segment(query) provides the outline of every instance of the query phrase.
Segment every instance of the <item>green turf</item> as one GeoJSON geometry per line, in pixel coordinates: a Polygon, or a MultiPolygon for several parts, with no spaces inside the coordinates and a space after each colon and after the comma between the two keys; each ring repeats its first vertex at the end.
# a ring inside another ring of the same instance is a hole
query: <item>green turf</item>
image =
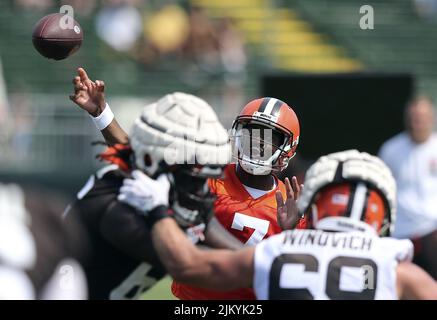
{"type": "Polygon", "coordinates": [[[146,300],[176,300],[176,298],[172,295],[171,290],[171,281],[172,281],[170,277],[165,277],[164,279],[159,282],[151,289],[143,295],[142,294],[141,299],[146,300]]]}

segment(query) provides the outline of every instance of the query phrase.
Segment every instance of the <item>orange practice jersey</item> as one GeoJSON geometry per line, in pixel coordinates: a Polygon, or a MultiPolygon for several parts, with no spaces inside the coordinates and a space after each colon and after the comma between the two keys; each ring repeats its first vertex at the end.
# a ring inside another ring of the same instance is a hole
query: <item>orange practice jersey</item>
{"type": "MultiPolygon", "coordinates": [[[[255,245],[266,238],[282,231],[277,222],[277,218],[275,193],[279,189],[282,193],[285,200],[286,196],[285,185],[276,178],[276,188],[259,198],[255,199],[248,193],[236,175],[235,169],[235,164],[231,164],[226,167],[224,179],[210,180],[209,184],[211,192],[215,193],[217,197],[214,210],[216,219],[231,233],[243,243],[247,245],[255,245]]],[[[219,300],[230,300],[234,299],[247,300],[256,299],[252,289],[248,288],[222,292],[204,289],[173,282],[172,287],[173,294],[180,299],[185,300],[202,300],[206,299],[219,300]]],[[[298,228],[304,228],[304,224],[300,223],[298,228]]]]}

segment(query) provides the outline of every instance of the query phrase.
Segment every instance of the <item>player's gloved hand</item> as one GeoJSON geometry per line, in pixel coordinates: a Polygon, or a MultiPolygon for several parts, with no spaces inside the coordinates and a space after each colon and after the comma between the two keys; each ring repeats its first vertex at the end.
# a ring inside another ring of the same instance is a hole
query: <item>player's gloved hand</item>
{"type": "Polygon", "coordinates": [[[132,179],[124,179],[120,192],[118,196],[118,200],[131,206],[136,209],[145,216],[150,228],[158,220],[165,217],[171,217],[175,219],[178,224],[185,232],[188,238],[194,243],[204,240],[204,231],[206,227],[205,221],[199,217],[199,211],[190,211],[191,215],[184,215],[189,212],[178,206],[172,210],[168,211],[169,201],[170,182],[167,175],[162,174],[155,180],[138,170],[132,171],[132,179]]]}
{"type": "Polygon", "coordinates": [[[140,212],[146,214],[150,211],[160,206],[168,207],[169,203],[169,198],[170,182],[165,174],[160,175],[156,180],[152,179],[142,172],[136,169],[132,174],[133,179],[124,179],[123,185],[120,189],[120,192],[118,196],[118,200],[127,204],[135,208],[140,212]]]}

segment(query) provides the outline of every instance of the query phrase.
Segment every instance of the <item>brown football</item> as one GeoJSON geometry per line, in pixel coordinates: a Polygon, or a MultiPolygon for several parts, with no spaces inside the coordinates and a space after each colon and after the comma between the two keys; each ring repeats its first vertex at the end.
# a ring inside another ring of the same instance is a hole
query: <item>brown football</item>
{"type": "Polygon", "coordinates": [[[56,14],[51,14],[44,17],[35,25],[32,36],[33,45],[40,54],[47,58],[58,60],[64,59],[71,55],[79,49],[82,43],[83,37],[83,31],[79,24],[72,18],[60,13],[54,13],[56,14]]]}

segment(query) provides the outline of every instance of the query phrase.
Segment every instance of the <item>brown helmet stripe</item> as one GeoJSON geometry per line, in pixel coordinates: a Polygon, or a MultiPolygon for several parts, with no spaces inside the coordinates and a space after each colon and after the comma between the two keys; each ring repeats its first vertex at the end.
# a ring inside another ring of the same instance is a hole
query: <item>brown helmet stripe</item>
{"type": "Polygon", "coordinates": [[[280,108],[285,103],[279,99],[268,97],[269,98],[264,98],[258,110],[258,112],[260,112],[274,116],[278,116],[280,108]]]}
{"type": "Polygon", "coordinates": [[[271,98],[264,98],[262,101],[258,110],[258,112],[262,112],[261,113],[265,111],[267,105],[271,98]]]}

